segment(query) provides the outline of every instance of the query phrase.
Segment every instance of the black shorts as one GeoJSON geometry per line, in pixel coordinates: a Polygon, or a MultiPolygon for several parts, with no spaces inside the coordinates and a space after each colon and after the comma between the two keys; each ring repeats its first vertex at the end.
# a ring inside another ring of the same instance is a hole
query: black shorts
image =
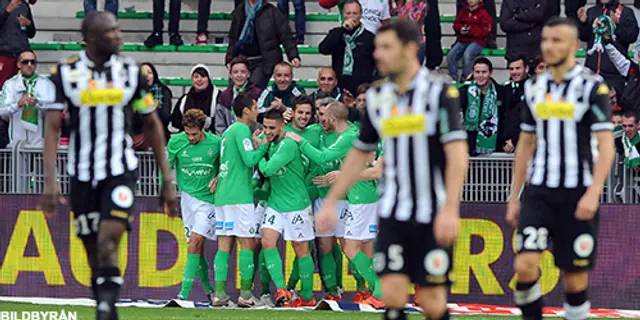
{"type": "Polygon", "coordinates": [[[591,221],[580,221],[574,216],[579,201],[585,192],[586,188],[567,189],[561,188],[557,189],[535,186],[527,186],[523,193],[521,210],[516,238],[516,246],[517,252],[542,252],[548,248],[550,239],[552,243],[552,249],[557,267],[564,271],[574,272],[591,270],[595,266],[597,241],[599,221],[599,211],[591,221]]]}
{"type": "Polygon", "coordinates": [[[134,192],[136,184],[136,175],[133,173],[126,173],[120,176],[110,177],[95,184],[88,182],[79,181],[75,178],[71,178],[71,204],[74,215],[75,230],[78,237],[83,238],[91,237],[97,235],[99,227],[100,221],[107,220],[112,220],[121,221],[130,230],[131,211],[133,207],[135,199],[134,192]]]}
{"type": "Polygon", "coordinates": [[[388,274],[402,274],[407,275],[412,283],[422,286],[438,286],[451,284],[450,273],[453,261],[452,252],[453,248],[444,248],[437,244],[433,230],[433,224],[423,224],[412,221],[399,221],[392,219],[379,219],[379,231],[376,243],[376,252],[374,257],[376,272],[381,276],[388,274]]]}

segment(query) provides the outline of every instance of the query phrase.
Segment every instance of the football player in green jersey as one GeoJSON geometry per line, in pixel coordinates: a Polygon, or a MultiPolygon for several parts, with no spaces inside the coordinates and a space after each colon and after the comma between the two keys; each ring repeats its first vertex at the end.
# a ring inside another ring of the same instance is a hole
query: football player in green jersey
{"type": "Polygon", "coordinates": [[[215,269],[216,295],[213,306],[231,306],[230,297],[225,291],[230,253],[237,237],[243,250],[239,250],[239,264],[241,283],[241,290],[238,305],[245,307],[252,307],[260,304],[259,300],[253,296],[252,291],[255,270],[254,253],[259,247],[259,228],[263,217],[255,212],[252,179],[253,168],[262,158],[267,150],[268,141],[257,137],[260,132],[256,131],[252,137],[250,126],[255,123],[258,115],[257,104],[248,94],[242,93],[235,98],[233,108],[238,120],[225,131],[222,137],[220,156],[220,167],[215,195],[216,211],[216,233],[218,237],[218,249],[214,262],[215,269]],[[260,146],[254,150],[254,144],[260,146]]]}
{"type": "Polygon", "coordinates": [[[220,137],[204,131],[206,116],[200,109],[191,109],[184,114],[182,122],[185,131],[172,136],[167,147],[169,168],[176,170],[177,184],[182,191],[181,198],[181,211],[188,244],[188,256],[183,278],[182,287],[177,299],[188,299],[196,274],[202,282],[210,302],[213,301],[214,293],[213,288],[209,280],[209,267],[204,254],[204,243],[205,239],[215,240],[215,220],[214,195],[210,188],[214,185],[219,165],[220,137]]]}

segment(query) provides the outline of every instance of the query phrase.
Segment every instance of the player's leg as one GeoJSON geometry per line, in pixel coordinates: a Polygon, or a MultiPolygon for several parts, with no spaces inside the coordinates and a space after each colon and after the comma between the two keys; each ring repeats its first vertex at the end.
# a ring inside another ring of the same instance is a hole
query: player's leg
{"type": "Polygon", "coordinates": [[[200,266],[198,270],[197,275],[201,282],[205,291],[209,303],[213,302],[215,295],[215,291],[211,283],[209,275],[209,265],[205,256],[205,249],[204,251],[205,246],[203,244],[200,254],[200,266]]]}
{"type": "Polygon", "coordinates": [[[214,306],[227,306],[230,302],[230,298],[226,291],[226,284],[228,273],[230,254],[234,247],[236,241],[235,237],[229,234],[229,232],[233,227],[234,222],[232,218],[233,213],[229,208],[230,206],[215,207],[216,215],[216,231],[218,242],[218,248],[214,260],[215,301],[211,304],[214,306]]]}
{"type": "MultiPolygon", "coordinates": [[[[254,257],[256,262],[255,265],[258,267],[260,275],[261,290],[261,294],[260,298],[262,305],[273,306],[270,289],[271,278],[265,264],[264,255],[264,249],[260,240],[259,246],[259,250],[254,251],[255,255],[254,257]]],[[[261,202],[255,210],[257,215],[262,217],[262,221],[260,227],[259,233],[261,238],[261,229],[263,224],[266,223],[266,210],[265,206],[261,202]]]]}
{"type": "Polygon", "coordinates": [[[343,268],[344,264],[343,257],[343,252],[342,248],[344,240],[345,234],[345,224],[348,219],[352,217],[351,213],[348,209],[348,204],[346,200],[342,200],[338,202],[336,207],[338,216],[335,232],[336,242],[332,250],[332,253],[336,262],[336,282],[339,294],[342,295],[343,291],[343,268]]]}
{"type": "MultiPolygon", "coordinates": [[[[336,260],[333,251],[336,245],[335,232],[336,231],[325,233],[316,232],[315,235],[317,243],[318,255],[319,256],[318,261],[321,278],[326,291],[328,295],[324,298],[330,300],[337,300],[339,297],[337,289],[336,273],[337,269],[336,260]]],[[[314,212],[317,212],[322,206],[324,199],[316,199],[314,202],[314,212]]]]}
{"type": "Polygon", "coordinates": [[[127,174],[98,183],[97,188],[100,194],[100,222],[97,241],[98,251],[98,263],[99,269],[96,281],[97,301],[97,320],[110,320],[117,319],[117,312],[115,304],[118,300],[123,280],[118,267],[118,247],[122,236],[130,227],[130,215],[134,202],[135,176],[127,174]]]}
{"type": "MultiPolygon", "coordinates": [[[[373,269],[372,260],[373,255],[372,251],[373,239],[375,239],[377,231],[377,206],[374,202],[373,204],[349,204],[349,209],[344,222],[345,233],[344,246],[344,251],[352,266],[352,269],[355,270],[354,275],[358,274],[366,280],[374,291],[374,295],[381,300],[381,292],[378,284],[379,280],[373,269]],[[369,254],[365,251],[365,244],[367,247],[369,254]]],[[[359,303],[369,298],[369,291],[364,284],[360,284],[360,280],[356,277],[358,284],[358,292],[354,298],[354,302],[359,303]]]]}
{"type": "Polygon", "coordinates": [[[255,272],[254,256],[260,240],[257,236],[259,234],[263,216],[260,212],[256,212],[255,208],[253,204],[234,205],[234,210],[236,215],[235,222],[235,228],[233,233],[239,240],[240,244],[238,268],[240,272],[241,284],[240,296],[238,300],[239,306],[247,307],[251,307],[259,305],[259,299],[253,296],[252,290],[255,272]]]}
{"type": "Polygon", "coordinates": [[[423,310],[426,319],[435,319],[448,320],[450,317],[447,307],[447,300],[448,286],[423,286],[418,288],[416,294],[420,302],[420,306],[423,310]]]}
{"type": "Polygon", "coordinates": [[[298,258],[299,276],[301,283],[300,297],[286,306],[295,307],[315,306],[316,302],[313,296],[313,284],[314,264],[308,242],[314,238],[313,221],[313,217],[311,211],[311,206],[302,211],[288,212],[283,214],[284,219],[284,239],[291,242],[297,258],[298,258]]]}
{"type": "Polygon", "coordinates": [[[267,208],[265,212],[266,216],[266,222],[261,226],[262,240],[261,238],[264,255],[265,265],[266,265],[270,276],[277,288],[276,297],[276,305],[281,306],[288,300],[290,299],[291,295],[286,289],[283,270],[283,263],[277,248],[277,242],[284,230],[284,223],[282,215],[271,208],[267,208]]]}
{"type": "Polygon", "coordinates": [[[183,275],[183,280],[181,285],[181,289],[178,295],[178,299],[188,299],[194,281],[200,267],[200,252],[202,251],[204,238],[200,235],[195,234],[193,230],[195,223],[195,216],[198,209],[198,200],[183,192],[181,196],[181,210],[188,246],[188,250],[187,261],[183,275]]]}

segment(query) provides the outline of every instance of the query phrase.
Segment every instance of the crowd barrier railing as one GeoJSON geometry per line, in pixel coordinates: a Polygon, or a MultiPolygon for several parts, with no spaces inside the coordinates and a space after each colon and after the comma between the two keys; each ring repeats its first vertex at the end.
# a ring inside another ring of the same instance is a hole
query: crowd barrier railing
{"type": "MultiPolygon", "coordinates": [[[[509,196],[513,165],[513,154],[497,153],[493,154],[470,158],[468,174],[461,196],[462,201],[469,202],[506,202],[509,196]]],[[[31,146],[23,143],[19,143],[7,149],[0,149],[0,194],[38,194],[43,191],[44,183],[42,146],[31,146]]],[[[622,160],[617,155],[616,162],[607,180],[601,196],[601,203],[640,203],[640,172],[632,169],[625,168],[622,160]]],[[[139,159],[137,194],[141,196],[159,196],[160,182],[158,171],[153,153],[149,151],[136,152],[139,159]]],[[[67,146],[60,146],[56,161],[57,171],[57,180],[63,194],[69,194],[69,177],[66,170],[67,158],[67,146]]]]}

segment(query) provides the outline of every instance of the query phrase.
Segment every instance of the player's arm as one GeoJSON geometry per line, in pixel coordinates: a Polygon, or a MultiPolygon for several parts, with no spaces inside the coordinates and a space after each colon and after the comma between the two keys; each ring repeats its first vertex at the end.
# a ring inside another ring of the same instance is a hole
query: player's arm
{"type": "Polygon", "coordinates": [[[259,169],[265,177],[270,177],[278,172],[282,168],[294,159],[296,155],[295,149],[297,146],[293,141],[289,140],[290,141],[282,141],[276,152],[272,155],[268,161],[264,158],[261,159],[259,163],[259,169]]]}
{"type": "Polygon", "coordinates": [[[319,150],[313,146],[304,138],[300,143],[300,149],[302,153],[315,163],[319,164],[323,164],[328,162],[337,160],[343,158],[345,154],[347,154],[353,145],[353,141],[342,135],[338,137],[337,141],[330,146],[326,149],[322,151],[319,150]]]}
{"type": "MultiPolygon", "coordinates": [[[[342,168],[349,168],[349,170],[343,170],[330,190],[326,197],[325,206],[335,207],[337,201],[343,198],[351,187],[359,180],[361,172],[363,171],[371,153],[377,149],[377,145],[380,138],[376,129],[373,125],[369,113],[369,107],[367,107],[363,119],[359,138],[354,142],[353,147],[343,162],[342,168]]],[[[373,101],[372,97],[368,97],[367,101],[373,101]]]]}
{"type": "Polygon", "coordinates": [[[598,149],[599,153],[598,158],[594,165],[593,174],[593,182],[586,192],[588,194],[599,199],[601,193],[607,177],[610,172],[614,160],[615,154],[613,131],[613,125],[610,121],[611,117],[611,109],[608,98],[609,90],[606,84],[602,83],[595,86],[591,93],[590,100],[591,107],[585,114],[583,120],[587,122],[590,126],[591,132],[593,132],[598,142],[598,149]]]}
{"type": "Polygon", "coordinates": [[[383,160],[383,156],[380,156],[376,161],[376,163],[374,167],[368,168],[364,170],[360,173],[360,178],[358,179],[364,181],[369,180],[377,180],[381,178],[383,174],[384,163],[383,160]]]}
{"type": "MultiPolygon", "coordinates": [[[[525,182],[528,162],[533,156],[536,145],[536,121],[527,102],[522,109],[521,117],[522,121],[520,125],[521,131],[515,152],[513,172],[512,171],[511,194],[509,198],[509,202],[517,203],[525,182]]],[[[528,83],[524,89],[528,91],[528,83]]]]}
{"type": "Polygon", "coordinates": [[[438,123],[440,135],[439,139],[443,146],[446,159],[445,179],[446,183],[446,200],[445,207],[449,206],[456,209],[448,212],[459,212],[460,195],[466,177],[468,166],[468,151],[467,136],[462,126],[459,98],[459,91],[453,86],[445,85],[442,90],[439,100],[439,119],[438,123]]]}
{"type": "Polygon", "coordinates": [[[2,93],[0,103],[0,116],[6,116],[14,114],[18,111],[18,106],[16,98],[15,100],[15,95],[12,84],[12,81],[6,81],[2,87],[2,93]]]}
{"type": "Polygon", "coordinates": [[[63,88],[61,75],[58,66],[52,67],[50,78],[52,85],[47,89],[52,91],[53,98],[51,103],[47,103],[45,106],[46,113],[43,157],[44,162],[45,188],[45,193],[50,192],[55,192],[57,188],[56,183],[56,179],[55,166],[59,140],[59,136],[62,126],[62,119],[61,114],[66,104],[66,99],[63,88]]]}
{"type": "Polygon", "coordinates": [[[251,138],[251,134],[249,129],[247,126],[244,137],[234,137],[234,143],[239,153],[244,164],[248,167],[252,167],[256,166],[263,157],[267,150],[268,143],[262,143],[259,148],[254,150],[253,146],[253,142],[251,138]]]}

